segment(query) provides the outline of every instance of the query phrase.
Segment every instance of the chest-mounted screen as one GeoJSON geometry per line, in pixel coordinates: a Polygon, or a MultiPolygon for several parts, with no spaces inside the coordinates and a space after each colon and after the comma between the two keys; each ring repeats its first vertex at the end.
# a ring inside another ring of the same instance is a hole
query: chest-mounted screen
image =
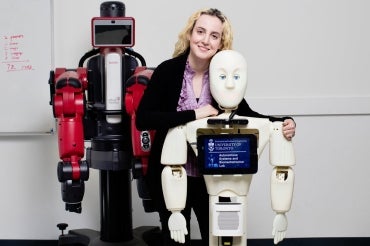
{"type": "Polygon", "coordinates": [[[258,168],[257,137],[255,134],[206,134],[202,135],[198,135],[197,139],[198,159],[198,164],[203,175],[204,174],[251,174],[256,173],[258,168]]]}

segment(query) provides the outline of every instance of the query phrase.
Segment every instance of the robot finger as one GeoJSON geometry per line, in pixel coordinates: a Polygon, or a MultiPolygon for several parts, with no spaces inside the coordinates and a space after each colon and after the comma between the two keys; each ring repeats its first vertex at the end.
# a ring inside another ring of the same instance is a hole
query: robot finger
{"type": "Polygon", "coordinates": [[[175,242],[176,240],[176,231],[171,230],[170,232],[171,240],[172,238],[175,242]]]}
{"type": "Polygon", "coordinates": [[[183,231],[178,232],[180,233],[179,238],[179,243],[185,243],[185,235],[183,231]]]}

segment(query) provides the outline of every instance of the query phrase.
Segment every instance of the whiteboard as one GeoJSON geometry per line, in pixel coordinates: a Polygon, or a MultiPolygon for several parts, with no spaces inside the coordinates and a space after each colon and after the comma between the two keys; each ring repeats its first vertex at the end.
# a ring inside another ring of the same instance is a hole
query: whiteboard
{"type": "Polygon", "coordinates": [[[0,32],[0,102],[1,108],[0,133],[49,133],[53,131],[55,124],[51,106],[49,105],[50,97],[48,82],[49,76],[49,72],[52,66],[52,4],[51,0],[13,0],[1,5],[0,13],[0,21],[1,25],[0,32]]]}

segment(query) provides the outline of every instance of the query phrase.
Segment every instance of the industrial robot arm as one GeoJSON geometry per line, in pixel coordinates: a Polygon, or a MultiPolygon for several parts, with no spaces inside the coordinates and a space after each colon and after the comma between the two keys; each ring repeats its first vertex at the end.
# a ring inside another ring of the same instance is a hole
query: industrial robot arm
{"type": "Polygon", "coordinates": [[[167,209],[172,212],[168,222],[168,226],[173,240],[180,243],[185,243],[185,237],[188,233],[185,217],[180,212],[185,208],[187,192],[187,179],[186,170],[181,166],[187,162],[187,142],[185,130],[182,126],[170,129],[168,132],[162,149],[161,162],[165,166],[162,172],[161,178],[162,180],[162,189],[167,209]]]}
{"type": "Polygon", "coordinates": [[[58,164],[58,179],[62,184],[62,198],[66,205],[66,210],[79,213],[81,212],[81,203],[84,193],[84,181],[87,181],[89,176],[89,170],[87,162],[81,159],[84,157],[84,134],[83,129],[84,101],[84,92],[87,87],[87,72],[83,67],[76,70],[67,70],[63,68],[57,68],[50,79],[52,88],[52,101],[54,116],[57,120],[59,152],[59,156],[61,160],[58,164]]]}
{"type": "Polygon", "coordinates": [[[150,154],[151,146],[155,134],[155,130],[138,130],[136,126],[136,112],[141,99],[146,88],[150,80],[154,70],[143,67],[137,67],[133,75],[127,80],[126,85],[125,104],[127,113],[130,115],[131,125],[131,134],[133,149],[133,154],[135,159],[134,174],[134,178],[139,178],[146,175],[147,170],[148,166],[148,159],[150,154]]]}
{"type": "Polygon", "coordinates": [[[150,196],[147,185],[144,179],[147,173],[149,157],[153,140],[154,140],[155,130],[138,130],[136,126],[136,114],[139,103],[150,80],[154,70],[143,66],[136,68],[134,74],[126,81],[125,102],[126,110],[130,118],[131,124],[131,137],[133,153],[133,165],[132,170],[133,176],[136,180],[138,194],[142,201],[145,212],[154,212],[156,209],[152,202],[152,198],[150,196]]]}
{"type": "Polygon", "coordinates": [[[286,139],[283,135],[282,126],[282,122],[277,121],[272,123],[270,139],[270,162],[274,167],[271,177],[271,196],[272,208],[276,213],[276,215],[273,224],[273,229],[272,233],[274,237],[274,243],[277,244],[285,238],[288,223],[286,213],[290,210],[292,199],[294,184],[294,173],[292,167],[295,163],[295,156],[292,142],[286,139]]]}

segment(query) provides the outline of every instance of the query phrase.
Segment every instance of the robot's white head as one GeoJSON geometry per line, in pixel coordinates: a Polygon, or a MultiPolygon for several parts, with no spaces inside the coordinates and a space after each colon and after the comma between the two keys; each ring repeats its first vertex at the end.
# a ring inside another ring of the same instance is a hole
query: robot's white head
{"type": "Polygon", "coordinates": [[[236,51],[232,50],[224,50],[218,52],[212,59],[210,65],[209,71],[210,75],[210,89],[213,97],[221,107],[227,109],[231,109],[236,108],[241,101],[245,95],[247,84],[247,64],[245,59],[242,54],[236,51]]]}

